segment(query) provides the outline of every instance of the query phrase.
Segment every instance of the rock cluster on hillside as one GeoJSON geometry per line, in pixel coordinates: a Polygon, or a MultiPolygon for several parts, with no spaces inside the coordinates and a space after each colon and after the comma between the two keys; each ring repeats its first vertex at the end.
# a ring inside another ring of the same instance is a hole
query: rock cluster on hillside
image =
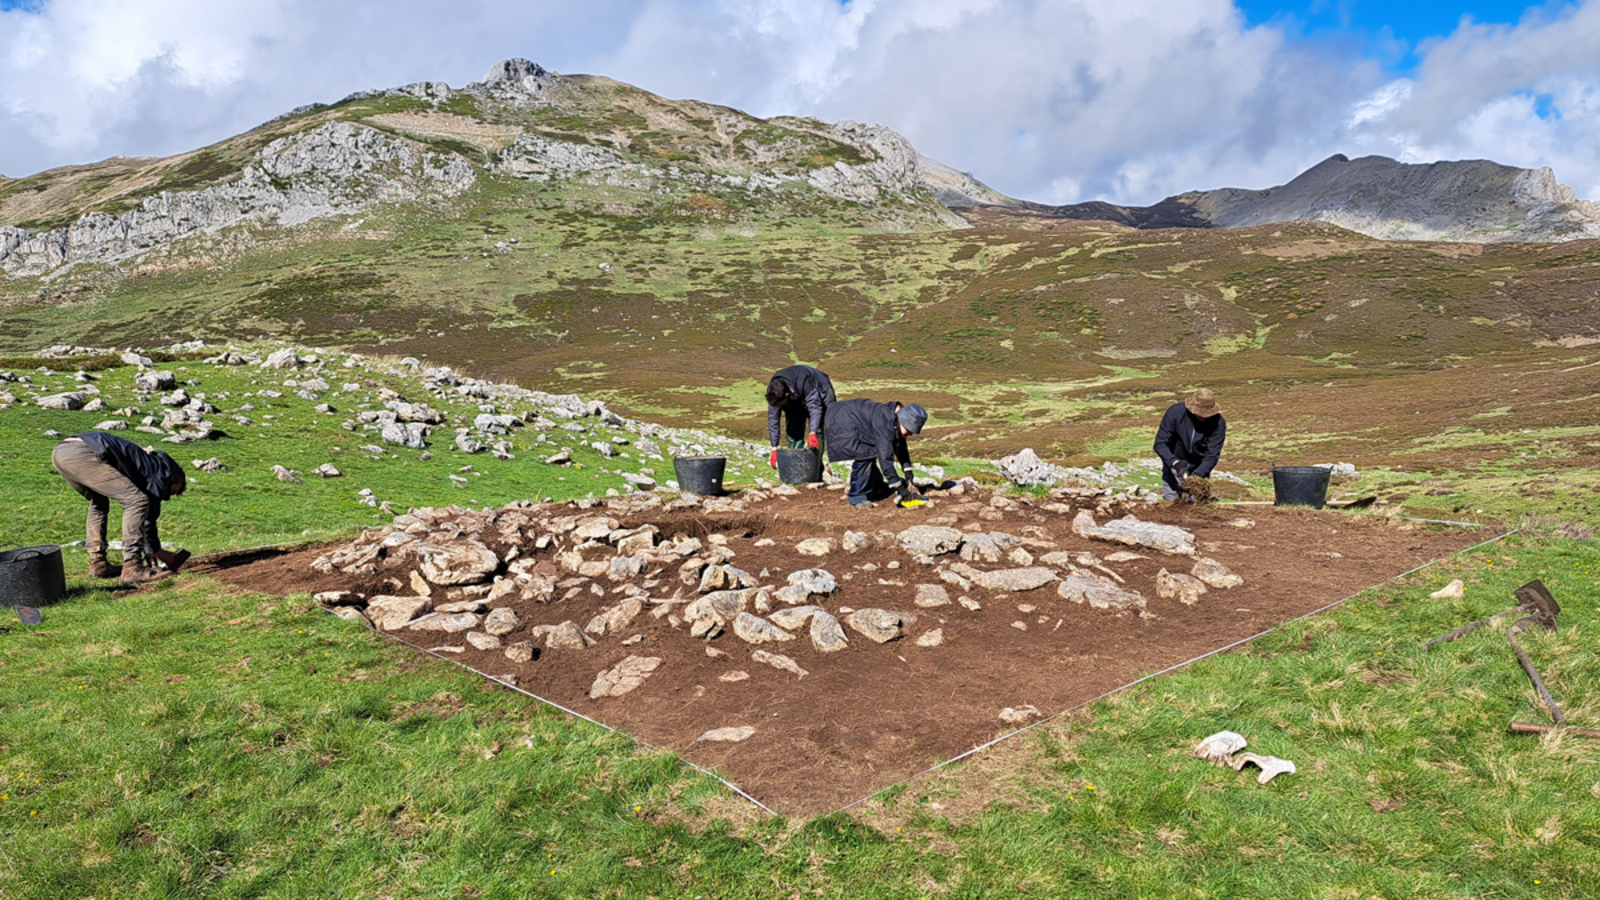
{"type": "MultiPolygon", "coordinates": [[[[718,531],[715,501],[638,494],[603,502],[414,510],[315,560],[311,568],[330,579],[355,577],[373,589],[324,591],[316,599],[336,613],[444,652],[495,651],[513,665],[527,664],[550,652],[583,651],[601,644],[662,649],[662,640],[701,641],[748,649],[750,659],[803,677],[808,671],[786,647],[808,647],[814,661],[910,637],[926,648],[943,644],[942,616],[983,614],[986,600],[1024,595],[1054,585],[1059,599],[1121,614],[1144,615],[1147,600],[1110,566],[1147,556],[1125,550],[1106,555],[1067,550],[1037,527],[1016,535],[927,524],[876,534],[817,535],[794,539],[793,569],[774,569],[773,542],[718,531]],[[876,579],[876,587],[900,585],[899,602],[857,608],[851,578],[882,572],[880,563],[906,573],[903,580],[876,579]],[[703,514],[704,537],[691,536],[677,513],[703,514]],[[803,561],[807,544],[816,545],[817,562],[803,561]]],[[[1122,528],[1089,537],[1136,544],[1153,553],[1193,553],[1194,537],[1183,529],[1138,522],[1129,515],[1122,528]]],[[[1199,558],[1188,572],[1162,570],[1162,597],[1171,581],[1183,603],[1193,603],[1209,588],[1236,586],[1241,581],[1216,560],[1199,558]]],[[[632,655],[621,665],[597,670],[591,700],[619,696],[634,689],[659,668],[660,656],[632,655]]],[[[749,491],[743,502],[753,504],[805,493],[782,485],[770,491],[749,491]]],[[[1000,511],[1017,502],[995,492],[983,507],[1000,511]]],[[[953,497],[971,496],[978,488],[971,481],[953,488],[953,497]]]]}

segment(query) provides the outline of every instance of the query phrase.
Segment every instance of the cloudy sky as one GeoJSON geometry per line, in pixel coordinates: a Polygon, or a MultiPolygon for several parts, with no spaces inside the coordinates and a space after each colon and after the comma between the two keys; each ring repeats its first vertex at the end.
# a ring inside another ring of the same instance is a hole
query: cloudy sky
{"type": "Polygon", "coordinates": [[[333,102],[352,92],[428,80],[460,85],[480,79],[497,60],[522,56],[563,74],[604,74],[666,96],[717,102],[761,116],[787,114],[883,123],[908,136],[920,150],[1012,196],[1054,204],[1096,199],[1146,204],[1182,190],[1278,185],[1331,154],[1391,156],[1408,162],[1484,158],[1519,167],[1549,166],[1583,198],[1600,199],[1600,0],[1428,2],[1424,0],[573,0],[457,1],[379,0],[0,0],[0,173],[14,177],[117,155],[164,155],[205,146],[308,102],[333,102]]]}

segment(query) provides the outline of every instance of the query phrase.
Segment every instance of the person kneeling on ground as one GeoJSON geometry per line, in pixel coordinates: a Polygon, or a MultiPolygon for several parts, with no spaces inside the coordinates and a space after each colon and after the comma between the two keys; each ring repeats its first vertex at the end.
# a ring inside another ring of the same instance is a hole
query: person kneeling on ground
{"type": "Polygon", "coordinates": [[[90,431],[62,440],[52,452],[52,465],[73,489],[89,501],[85,540],[90,557],[90,574],[97,578],[120,577],[122,584],[138,584],[156,580],[166,575],[157,569],[158,561],[174,574],[191,555],[185,549],[174,553],[161,550],[157,527],[162,502],[184,493],[188,481],[180,465],[163,451],[148,451],[131,441],[103,432],[90,431]],[[114,500],[123,507],[122,539],[123,563],[120,572],[107,561],[107,524],[110,502],[114,500]]]}
{"type": "Polygon", "coordinates": [[[769,438],[772,450],[768,463],[776,468],[781,435],[787,438],[787,447],[794,450],[803,447],[820,450],[828,407],[836,401],[836,394],[830,378],[818,369],[803,365],[796,365],[776,372],[769,381],[767,391],[769,438]],[[787,428],[780,428],[780,421],[785,418],[787,428]]]}
{"type": "Polygon", "coordinates": [[[906,439],[910,435],[919,434],[928,418],[928,412],[920,405],[853,399],[838,403],[830,408],[828,453],[830,461],[851,463],[848,499],[852,505],[867,505],[897,493],[902,501],[922,494],[914,482],[906,439]],[[905,477],[897,477],[894,463],[898,460],[905,477]]]}
{"type": "Polygon", "coordinates": [[[1180,496],[1183,479],[1191,475],[1201,478],[1208,478],[1219,460],[1225,440],[1226,424],[1213,393],[1206,389],[1198,389],[1183,402],[1172,405],[1162,417],[1154,443],[1154,451],[1162,459],[1163,500],[1176,500],[1180,496]]]}

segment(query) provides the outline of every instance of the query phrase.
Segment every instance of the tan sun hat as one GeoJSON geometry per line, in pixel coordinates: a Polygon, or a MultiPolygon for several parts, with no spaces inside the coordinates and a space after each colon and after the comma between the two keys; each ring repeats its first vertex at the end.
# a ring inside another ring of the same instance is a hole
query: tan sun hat
{"type": "Polygon", "coordinates": [[[1189,412],[1201,418],[1210,418],[1220,413],[1220,407],[1210,389],[1198,389],[1183,402],[1189,412]]]}

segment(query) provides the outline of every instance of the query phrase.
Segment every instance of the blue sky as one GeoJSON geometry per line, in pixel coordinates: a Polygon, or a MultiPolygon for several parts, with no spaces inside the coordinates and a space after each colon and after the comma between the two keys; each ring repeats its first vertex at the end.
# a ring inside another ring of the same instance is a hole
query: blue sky
{"type": "Polygon", "coordinates": [[[478,80],[499,60],[522,56],[561,74],[602,74],[672,98],[695,98],[763,116],[792,115],[882,124],[906,136],[919,150],[1012,196],[1051,204],[1102,199],[1142,205],[1188,190],[1279,185],[1333,154],[1386,156],[1408,162],[1485,158],[1521,168],[1548,167],[1581,198],[1600,200],[1600,0],[1416,2],[1365,0],[568,0],[455,0],[446,9],[432,0],[0,0],[0,174],[13,177],[117,155],[162,156],[203,148],[307,103],[335,101],[355,91],[442,80],[456,87],[478,80]]]}
{"type": "Polygon", "coordinates": [[[1289,3],[1266,0],[1236,0],[1235,4],[1251,25],[1270,25],[1307,40],[1358,46],[1363,54],[1382,61],[1390,70],[1409,71],[1420,59],[1414,52],[1422,42],[1452,34],[1465,16],[1478,24],[1515,25],[1528,9],[1542,9],[1548,4],[1495,0],[1463,0],[1459,2],[1428,2],[1421,0],[1305,0],[1289,3]]]}

